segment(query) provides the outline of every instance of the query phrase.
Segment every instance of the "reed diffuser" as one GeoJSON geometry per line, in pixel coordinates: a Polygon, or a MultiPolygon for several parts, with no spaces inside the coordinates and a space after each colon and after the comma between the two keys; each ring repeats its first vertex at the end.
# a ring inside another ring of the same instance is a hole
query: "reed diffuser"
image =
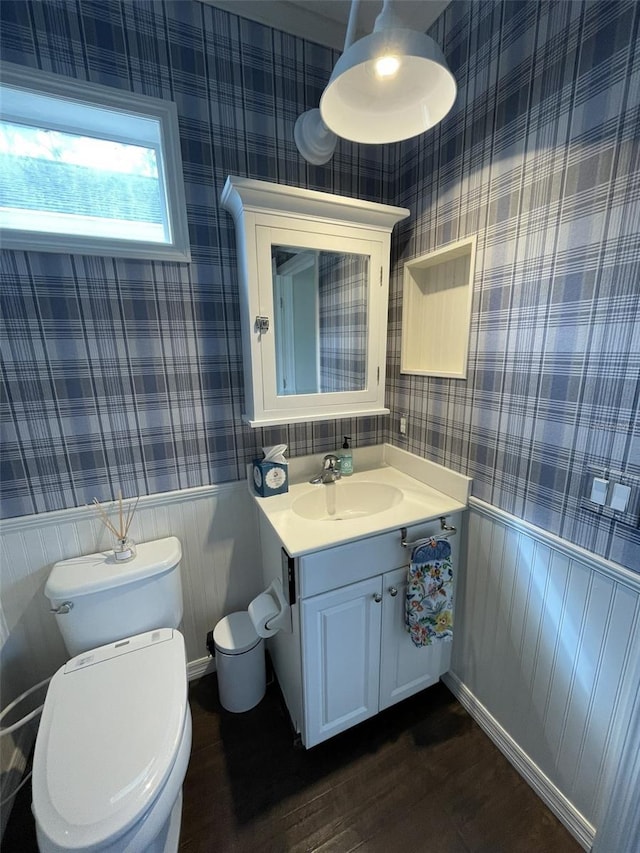
{"type": "Polygon", "coordinates": [[[139,498],[125,510],[123,506],[122,494],[119,489],[118,496],[118,522],[117,526],[112,522],[107,513],[98,500],[94,498],[93,502],[97,509],[101,519],[109,531],[113,534],[116,539],[116,544],[114,548],[114,556],[117,562],[126,562],[132,559],[136,556],[136,550],[135,543],[128,536],[128,532],[138,504],[139,498]]]}

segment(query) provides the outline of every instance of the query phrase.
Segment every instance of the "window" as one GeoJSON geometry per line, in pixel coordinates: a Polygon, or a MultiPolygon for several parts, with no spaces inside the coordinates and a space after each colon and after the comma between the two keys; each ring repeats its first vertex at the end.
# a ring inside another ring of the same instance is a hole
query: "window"
{"type": "Polygon", "coordinates": [[[174,103],[140,96],[3,63],[0,90],[0,222],[3,247],[186,261],[190,259],[176,109],[174,103]]]}

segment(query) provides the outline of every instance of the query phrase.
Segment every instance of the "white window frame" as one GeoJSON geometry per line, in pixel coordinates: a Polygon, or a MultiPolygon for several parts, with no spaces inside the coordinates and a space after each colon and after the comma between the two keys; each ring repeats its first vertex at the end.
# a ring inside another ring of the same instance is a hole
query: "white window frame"
{"type": "Polygon", "coordinates": [[[157,150],[160,181],[166,200],[166,211],[171,239],[170,243],[119,239],[112,237],[49,233],[38,231],[3,228],[0,233],[0,246],[13,249],[190,262],[191,259],[177,112],[174,102],[140,95],[0,61],[0,115],[3,119],[70,133],[78,133],[130,144],[144,144],[144,123],[150,119],[160,124],[160,146],[157,150]],[[25,110],[12,111],[11,104],[19,101],[5,88],[24,91],[26,104],[30,95],[42,95],[59,99],[60,107],[55,116],[47,116],[45,108],[40,115],[34,114],[25,119],[25,110]],[[74,105],[108,110],[111,114],[102,135],[99,120],[91,127],[82,127],[82,119],[74,119],[74,105]]]}

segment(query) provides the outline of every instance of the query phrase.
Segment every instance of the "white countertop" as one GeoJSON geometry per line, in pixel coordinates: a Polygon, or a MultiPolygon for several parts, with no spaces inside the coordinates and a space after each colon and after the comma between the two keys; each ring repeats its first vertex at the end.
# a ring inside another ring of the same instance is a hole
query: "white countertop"
{"type": "Polygon", "coordinates": [[[259,508],[291,556],[297,556],[396,529],[427,521],[466,509],[471,483],[469,478],[434,464],[401,450],[384,445],[384,460],[378,468],[357,472],[331,485],[313,484],[306,482],[291,485],[287,493],[266,498],[254,496],[259,508]],[[341,520],[320,520],[303,518],[292,509],[292,504],[301,496],[320,489],[340,489],[341,483],[379,483],[395,487],[402,492],[400,503],[374,514],[341,520]],[[436,488],[424,481],[434,480],[440,488],[436,488]],[[440,490],[444,485],[455,497],[440,490]],[[412,476],[399,468],[412,469],[412,476]]]}

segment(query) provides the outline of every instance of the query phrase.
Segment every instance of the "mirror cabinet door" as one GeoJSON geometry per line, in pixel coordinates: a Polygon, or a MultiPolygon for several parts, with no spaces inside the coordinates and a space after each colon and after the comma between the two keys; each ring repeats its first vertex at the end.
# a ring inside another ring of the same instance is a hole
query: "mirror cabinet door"
{"type": "Polygon", "coordinates": [[[288,395],[359,391],[365,389],[368,333],[369,256],[291,246],[271,245],[277,395],[288,395]]]}
{"type": "Polygon", "coordinates": [[[378,361],[379,331],[371,319],[378,316],[378,294],[372,284],[372,270],[380,266],[380,246],[372,241],[312,235],[286,229],[258,228],[258,266],[260,281],[260,310],[270,321],[269,331],[261,337],[264,394],[266,408],[294,409],[302,404],[318,407],[339,393],[340,400],[356,402],[375,398],[378,361]]]}

